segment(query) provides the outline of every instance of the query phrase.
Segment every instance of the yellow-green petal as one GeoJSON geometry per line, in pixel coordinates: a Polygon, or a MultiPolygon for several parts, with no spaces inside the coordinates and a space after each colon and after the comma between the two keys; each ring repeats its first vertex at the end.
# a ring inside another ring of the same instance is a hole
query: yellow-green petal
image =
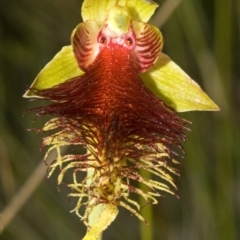
{"type": "Polygon", "coordinates": [[[178,112],[193,111],[193,110],[206,111],[216,111],[220,109],[208,96],[200,87],[197,83],[190,78],[186,73],[165,54],[161,53],[158,60],[152,68],[147,72],[140,75],[144,83],[155,95],[157,97],[164,101],[166,104],[178,112]]]}
{"type": "Polygon", "coordinates": [[[37,76],[27,92],[22,96],[28,98],[39,97],[30,89],[33,88],[39,90],[50,88],[63,82],[74,77],[82,75],[83,73],[78,66],[76,59],[75,59],[73,51],[72,46],[65,46],[54,57],[41,71],[37,76]]]}
{"type": "Polygon", "coordinates": [[[81,14],[82,13],[83,22],[92,19],[90,20],[95,20],[99,25],[100,27],[104,21],[107,17],[108,11],[111,7],[117,6],[125,6],[129,9],[132,19],[132,20],[146,22],[149,20],[158,6],[159,5],[153,2],[154,1],[146,0],[104,0],[100,1],[94,0],[86,0],[83,2],[81,14]]]}
{"type": "Polygon", "coordinates": [[[82,17],[84,22],[88,20],[95,20],[99,25],[103,25],[102,24],[107,17],[108,10],[112,7],[116,6],[117,5],[124,6],[126,2],[126,0],[102,0],[96,1],[98,0],[85,0],[82,5],[82,17]]]}
{"type": "Polygon", "coordinates": [[[154,13],[156,9],[158,6],[158,4],[151,0],[127,0],[127,4],[126,4],[129,10],[132,17],[132,20],[137,21],[148,22],[151,17],[154,13]]]}

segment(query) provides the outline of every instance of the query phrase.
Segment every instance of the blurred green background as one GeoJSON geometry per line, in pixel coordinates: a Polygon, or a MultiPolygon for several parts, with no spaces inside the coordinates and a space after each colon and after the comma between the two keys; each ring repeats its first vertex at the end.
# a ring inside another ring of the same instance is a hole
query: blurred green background
{"type": "MultiPolygon", "coordinates": [[[[189,135],[189,140],[185,145],[187,156],[181,160],[182,176],[178,181],[180,199],[167,195],[159,200],[159,204],[153,207],[153,222],[151,226],[154,240],[231,240],[240,239],[240,110],[240,0],[183,0],[170,17],[161,28],[165,39],[164,51],[194,79],[199,83],[202,87],[221,108],[221,112],[197,112],[180,114],[193,122],[189,135]]],[[[44,65],[65,45],[69,45],[69,37],[73,28],[81,21],[80,8],[82,1],[78,0],[24,0],[12,1],[0,0],[0,141],[0,213],[5,208],[44,157],[44,152],[39,152],[41,137],[32,132],[25,131],[29,128],[37,128],[43,124],[44,120],[33,121],[34,116],[30,115],[23,116],[27,109],[33,107],[34,103],[22,98],[24,92],[44,65]]],[[[0,236],[0,240],[52,240],[81,239],[85,232],[85,228],[76,215],[68,213],[74,206],[73,201],[65,196],[68,191],[66,187],[57,188],[55,175],[49,179],[45,178],[0,236]]],[[[140,240],[140,221],[122,208],[116,220],[104,234],[104,240],[140,240]]],[[[154,25],[158,25],[158,18],[162,15],[155,15],[154,25]]],[[[157,1],[161,6],[165,1],[157,1]]],[[[176,3],[172,0],[169,5],[176,3]]],[[[143,240],[152,240],[147,238],[143,240]]]]}

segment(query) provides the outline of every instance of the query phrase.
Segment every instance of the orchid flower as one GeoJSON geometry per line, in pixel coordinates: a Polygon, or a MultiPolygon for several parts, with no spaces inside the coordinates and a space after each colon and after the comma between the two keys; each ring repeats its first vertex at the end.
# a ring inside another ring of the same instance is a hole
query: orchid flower
{"type": "Polygon", "coordinates": [[[187,139],[188,121],[179,117],[176,113],[193,110],[218,110],[218,106],[213,102],[191,78],[166,55],[161,52],[163,45],[163,37],[158,28],[147,23],[158,5],[152,1],[144,0],[85,0],[82,6],[82,15],[83,21],[74,30],[71,37],[71,45],[63,48],[42,70],[24,96],[28,98],[50,99],[51,104],[31,109],[39,116],[50,115],[54,117],[44,125],[42,131],[53,131],[50,135],[43,139],[43,146],[49,146],[46,157],[51,150],[56,149],[59,157],[49,167],[49,177],[59,166],[60,172],[58,179],[58,184],[62,183],[66,171],[73,170],[73,182],[67,185],[73,190],[69,195],[77,198],[77,206],[73,209],[88,227],[88,231],[85,239],[97,239],[99,235],[116,217],[120,206],[124,207],[140,219],[144,220],[139,211],[142,206],[132,198],[133,193],[142,196],[146,202],[155,204],[162,191],[176,195],[176,185],[173,180],[175,175],[179,175],[178,164],[175,158],[184,153],[182,143],[187,139]],[[73,146],[86,149],[86,154],[70,153],[62,156],[60,149],[64,146],[73,146]],[[159,180],[147,179],[139,173],[139,169],[149,172],[159,180]],[[143,183],[150,189],[146,192],[137,186],[136,182],[143,183]],[[78,213],[82,206],[85,210],[83,214],[78,213]],[[85,178],[80,172],[87,172],[85,178]]]}

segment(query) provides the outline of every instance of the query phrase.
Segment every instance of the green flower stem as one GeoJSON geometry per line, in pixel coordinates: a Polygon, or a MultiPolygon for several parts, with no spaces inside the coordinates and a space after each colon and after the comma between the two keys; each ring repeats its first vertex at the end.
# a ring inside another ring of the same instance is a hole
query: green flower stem
{"type": "MultiPolygon", "coordinates": [[[[93,208],[92,212],[90,214],[88,219],[90,227],[91,226],[95,225],[94,224],[98,219],[98,218],[103,210],[103,204],[101,204],[97,205],[97,206],[93,208]]],[[[98,238],[96,239],[98,240],[102,240],[102,233],[100,233],[98,238]]]]}
{"type": "Polygon", "coordinates": [[[100,207],[98,207],[99,205],[93,209],[92,214],[90,214],[89,218],[89,222],[94,220],[94,221],[93,225],[90,226],[83,240],[101,240],[102,236],[102,232],[113,222],[116,217],[118,213],[118,209],[117,206],[109,204],[101,204],[100,207]]]}
{"type": "MultiPolygon", "coordinates": [[[[148,223],[148,225],[147,226],[146,222],[141,221],[140,224],[140,232],[141,240],[152,240],[153,238],[153,208],[152,204],[147,205],[149,206],[144,206],[146,205],[146,201],[145,200],[141,195],[139,200],[141,208],[142,207],[143,207],[141,210],[141,214],[148,223]]],[[[141,176],[142,176],[147,179],[151,179],[151,173],[147,171],[141,170],[140,171],[141,176]]],[[[149,189],[145,184],[140,183],[140,186],[141,190],[146,191],[150,190],[149,189]]]]}
{"type": "MultiPolygon", "coordinates": [[[[99,204],[94,207],[89,215],[88,219],[89,227],[87,232],[83,240],[101,240],[102,238],[102,233],[111,223],[116,217],[118,213],[118,209],[117,206],[109,204],[99,204]]],[[[92,168],[87,170],[87,175],[89,178],[87,184],[90,185],[91,183],[91,177],[94,173],[94,169],[92,168]]]]}
{"type": "MultiPolygon", "coordinates": [[[[96,219],[97,221],[99,215],[100,215],[102,211],[102,206],[103,208],[102,204],[101,204],[97,205],[97,206],[93,208],[92,212],[90,213],[88,218],[89,222],[89,226],[93,226],[94,222],[96,222],[96,219]]],[[[94,173],[94,169],[93,168],[89,168],[87,172],[87,176],[90,177],[88,180],[87,184],[90,185],[92,181],[91,180],[91,175],[92,177],[94,173]]],[[[102,234],[99,234],[99,236],[97,240],[102,240],[102,234]]]]}

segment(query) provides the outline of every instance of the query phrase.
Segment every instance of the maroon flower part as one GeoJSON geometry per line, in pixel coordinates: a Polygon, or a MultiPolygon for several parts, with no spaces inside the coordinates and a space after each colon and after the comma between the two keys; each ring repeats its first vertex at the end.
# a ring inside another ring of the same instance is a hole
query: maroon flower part
{"type": "MultiPolygon", "coordinates": [[[[90,186],[85,185],[79,192],[89,194],[91,198],[95,198],[95,204],[116,201],[120,202],[122,197],[131,192],[140,194],[140,189],[134,187],[133,181],[143,182],[151,188],[157,188],[174,193],[167,185],[144,179],[138,172],[139,168],[149,171],[158,176],[175,187],[173,179],[168,175],[172,172],[178,175],[178,171],[174,168],[172,160],[179,148],[182,153],[181,141],[187,140],[185,134],[187,121],[180,118],[160,100],[153,95],[144,85],[133,65],[133,61],[131,57],[131,51],[123,46],[116,43],[110,43],[108,47],[101,50],[93,63],[86,68],[83,75],[69,80],[52,88],[39,91],[35,90],[38,95],[50,100],[52,104],[32,109],[38,116],[51,115],[56,117],[46,125],[44,129],[57,129],[56,133],[44,140],[44,145],[55,144],[62,141],[68,144],[82,145],[89,151],[84,155],[65,155],[60,163],[66,165],[64,169],[74,168],[75,173],[91,168],[95,168],[95,179],[90,186]],[[116,193],[115,191],[117,179],[121,179],[122,188],[116,193]],[[106,184],[103,179],[107,179],[106,184]]],[[[148,198],[155,201],[150,194],[148,198]]],[[[148,193],[142,193],[143,197],[148,193]]]]}

